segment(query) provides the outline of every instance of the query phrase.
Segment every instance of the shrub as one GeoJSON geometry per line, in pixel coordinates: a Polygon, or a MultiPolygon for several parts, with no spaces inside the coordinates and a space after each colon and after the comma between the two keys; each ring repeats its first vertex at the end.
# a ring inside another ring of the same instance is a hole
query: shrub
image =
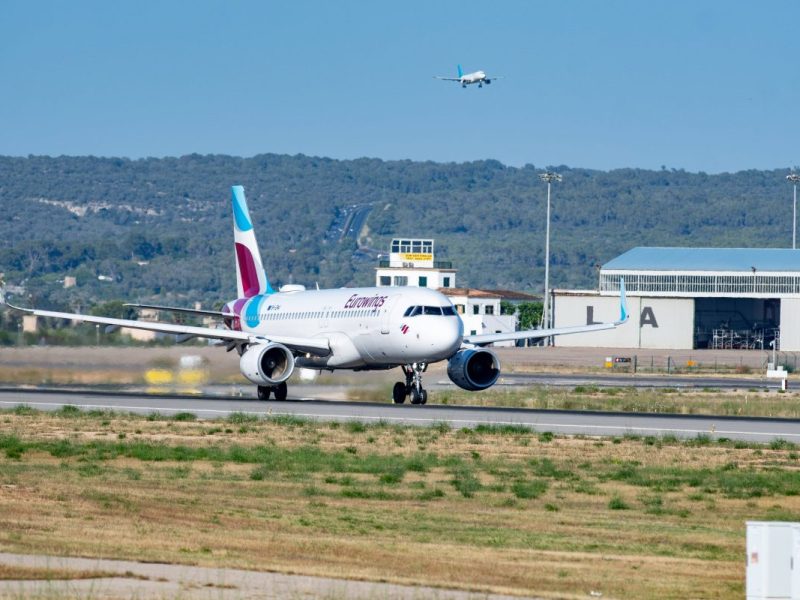
{"type": "Polygon", "coordinates": [[[608,504],[608,508],[612,510],[628,510],[629,508],[628,504],[618,495],[616,493],[611,499],[608,504]]]}

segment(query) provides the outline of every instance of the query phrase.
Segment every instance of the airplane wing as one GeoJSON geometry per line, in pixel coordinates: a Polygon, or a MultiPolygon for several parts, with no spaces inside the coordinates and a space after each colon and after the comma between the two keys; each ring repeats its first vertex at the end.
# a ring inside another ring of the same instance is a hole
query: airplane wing
{"type": "Polygon", "coordinates": [[[271,336],[232,330],[190,326],[157,322],[149,322],[115,318],[17,307],[7,303],[4,297],[0,292],[0,304],[6,304],[10,309],[38,316],[64,319],[106,325],[108,330],[112,331],[122,327],[127,328],[146,330],[178,335],[184,341],[194,337],[213,339],[231,343],[262,343],[273,342],[282,344],[294,351],[321,356],[327,356],[330,352],[329,341],[325,338],[306,338],[286,336],[271,336]]]}
{"type": "Polygon", "coordinates": [[[434,76],[435,79],[443,80],[448,81],[455,81],[459,82],[462,80],[459,78],[444,77],[438,76],[434,76]]]}
{"type": "Polygon", "coordinates": [[[466,345],[481,346],[491,343],[523,339],[531,339],[542,338],[560,335],[612,329],[618,326],[618,323],[605,323],[583,326],[543,329],[539,329],[527,330],[503,333],[472,335],[464,336],[463,341],[466,345]]]}
{"type": "Polygon", "coordinates": [[[625,323],[629,317],[626,298],[624,280],[620,278],[620,319],[613,322],[579,326],[556,328],[527,330],[512,332],[463,336],[463,343],[470,346],[482,346],[490,343],[523,339],[532,339],[550,337],[560,335],[570,334],[613,329],[625,323]]]}
{"type": "Polygon", "coordinates": [[[155,305],[132,303],[125,303],[124,306],[139,309],[150,309],[168,312],[191,314],[203,316],[210,316],[222,318],[227,317],[234,317],[235,315],[218,311],[205,310],[185,308],[160,306],[161,305],[155,305]]]}

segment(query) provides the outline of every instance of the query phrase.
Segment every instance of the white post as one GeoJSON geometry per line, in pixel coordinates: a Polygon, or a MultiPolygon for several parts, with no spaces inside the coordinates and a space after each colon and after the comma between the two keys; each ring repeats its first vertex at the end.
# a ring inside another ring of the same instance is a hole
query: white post
{"type": "Polygon", "coordinates": [[[795,173],[791,173],[786,176],[786,180],[793,184],[793,228],[792,245],[792,249],[796,249],[796,236],[797,214],[797,184],[800,179],[800,175],[795,173]]]}
{"type": "MultiPolygon", "coordinates": [[[[550,328],[549,293],[549,249],[550,227],[551,195],[551,182],[548,178],[547,185],[547,196],[546,219],[546,235],[545,258],[545,279],[543,313],[543,322],[544,328],[550,328]]],[[[550,345],[548,339],[546,345],[550,345]]]]}
{"type": "MultiPolygon", "coordinates": [[[[543,307],[543,328],[550,328],[552,325],[550,302],[549,273],[549,248],[550,226],[551,200],[551,183],[554,181],[558,182],[562,181],[562,176],[556,173],[547,171],[539,174],[539,178],[547,183],[546,233],[545,258],[545,277],[543,307]]],[[[545,339],[545,346],[552,346],[552,338],[549,337],[545,339]]]]}

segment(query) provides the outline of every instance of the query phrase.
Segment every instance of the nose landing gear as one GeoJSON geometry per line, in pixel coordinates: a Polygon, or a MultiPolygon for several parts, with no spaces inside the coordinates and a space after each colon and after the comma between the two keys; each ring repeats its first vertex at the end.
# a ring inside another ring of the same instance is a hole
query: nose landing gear
{"type": "Polygon", "coordinates": [[[401,404],[405,402],[406,397],[410,396],[411,404],[426,404],[428,395],[426,390],[422,386],[422,375],[427,369],[427,363],[413,363],[410,365],[403,365],[401,368],[405,376],[405,383],[401,382],[395,383],[393,390],[393,402],[396,404],[401,404]]]}

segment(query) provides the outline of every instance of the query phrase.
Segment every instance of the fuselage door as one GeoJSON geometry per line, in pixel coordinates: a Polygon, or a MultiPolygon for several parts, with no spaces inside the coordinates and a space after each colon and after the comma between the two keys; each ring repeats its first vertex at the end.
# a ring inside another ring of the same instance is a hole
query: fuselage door
{"type": "Polygon", "coordinates": [[[390,334],[392,309],[395,305],[399,295],[390,295],[380,310],[382,311],[381,316],[381,334],[390,334]]]}

